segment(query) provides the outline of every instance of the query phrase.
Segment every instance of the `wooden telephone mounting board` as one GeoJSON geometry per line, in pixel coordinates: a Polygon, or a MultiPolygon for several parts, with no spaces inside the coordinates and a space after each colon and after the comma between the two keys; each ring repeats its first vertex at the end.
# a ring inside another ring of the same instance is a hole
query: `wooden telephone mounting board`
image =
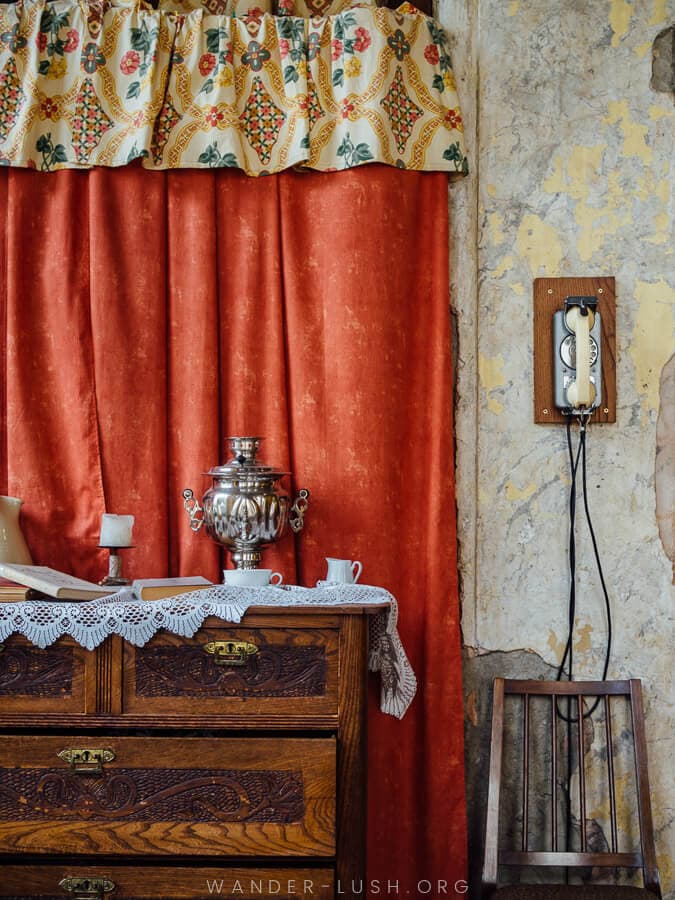
{"type": "Polygon", "coordinates": [[[616,358],[615,335],[616,325],[615,280],[612,276],[599,278],[538,278],[534,280],[534,333],[533,338],[534,360],[534,422],[538,424],[565,424],[568,418],[554,405],[553,336],[553,316],[556,311],[564,308],[565,298],[572,296],[593,296],[597,298],[602,327],[601,334],[602,403],[593,413],[591,422],[612,423],[616,422],[616,358]]]}

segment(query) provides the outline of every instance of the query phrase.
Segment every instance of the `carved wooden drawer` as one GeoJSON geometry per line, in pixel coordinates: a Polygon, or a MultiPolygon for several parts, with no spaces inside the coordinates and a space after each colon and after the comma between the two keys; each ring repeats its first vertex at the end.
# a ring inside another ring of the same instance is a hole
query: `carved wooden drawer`
{"type": "Polygon", "coordinates": [[[80,866],[56,864],[50,865],[3,867],[0,897],[4,900],[27,900],[32,897],[41,900],[81,900],[158,900],[203,900],[215,898],[222,900],[247,900],[263,897],[273,897],[277,900],[292,900],[311,897],[326,900],[333,897],[334,874],[331,869],[307,868],[232,868],[219,866],[214,868],[108,865],[80,866]]]}
{"type": "Polygon", "coordinates": [[[86,675],[94,670],[94,656],[69,638],[63,638],[49,648],[41,649],[17,634],[7,639],[0,647],[0,708],[3,713],[21,712],[60,713],[67,714],[84,713],[87,705],[86,687],[89,682],[95,690],[94,680],[86,675]]]}
{"type": "Polygon", "coordinates": [[[214,617],[207,620],[192,639],[161,631],[141,649],[113,635],[91,652],[65,638],[43,651],[19,637],[9,638],[0,654],[0,898],[79,900],[193,900],[271,897],[282,900],[352,896],[344,887],[365,877],[367,611],[351,606],[347,609],[252,608],[236,626],[214,617]],[[92,876],[107,877],[115,889],[94,893],[76,880],[68,891],[61,881],[92,876]]]}
{"type": "Polygon", "coordinates": [[[334,738],[301,739],[86,736],[0,736],[0,853],[219,856],[329,857],[335,853],[336,749],[334,738]]]}
{"type": "Polygon", "coordinates": [[[125,645],[123,680],[123,713],[178,717],[199,715],[208,723],[208,716],[239,715],[249,721],[261,716],[301,715],[306,719],[316,716],[337,716],[338,662],[338,628],[283,627],[272,617],[263,617],[264,627],[219,626],[202,628],[191,640],[167,633],[158,634],[142,648],[125,645]]]}

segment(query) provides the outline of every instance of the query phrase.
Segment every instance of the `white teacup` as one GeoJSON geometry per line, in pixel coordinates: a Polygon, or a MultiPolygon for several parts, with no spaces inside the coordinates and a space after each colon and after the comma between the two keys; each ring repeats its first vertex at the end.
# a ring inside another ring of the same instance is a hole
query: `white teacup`
{"type": "Polygon", "coordinates": [[[358,581],[362,571],[362,565],[360,561],[355,561],[331,558],[325,558],[328,565],[326,578],[325,580],[330,583],[355,583],[358,581]]]}
{"type": "Polygon", "coordinates": [[[254,586],[277,585],[283,583],[283,577],[280,572],[275,572],[270,569],[253,569],[249,570],[239,569],[233,570],[223,570],[224,583],[233,586],[254,586]]]}

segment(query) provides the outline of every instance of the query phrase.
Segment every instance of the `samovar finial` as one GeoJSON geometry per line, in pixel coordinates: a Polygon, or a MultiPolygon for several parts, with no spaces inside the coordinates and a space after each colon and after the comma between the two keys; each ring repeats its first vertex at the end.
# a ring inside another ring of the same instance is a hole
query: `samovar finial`
{"type": "Polygon", "coordinates": [[[234,459],[242,465],[256,465],[256,456],[259,449],[262,438],[258,437],[242,437],[237,436],[228,438],[234,462],[234,459]]]}

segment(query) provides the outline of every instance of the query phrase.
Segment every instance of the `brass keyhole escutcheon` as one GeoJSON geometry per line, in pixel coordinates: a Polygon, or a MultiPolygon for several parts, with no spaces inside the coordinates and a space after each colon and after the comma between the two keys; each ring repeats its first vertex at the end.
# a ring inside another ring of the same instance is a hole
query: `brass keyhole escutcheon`
{"type": "Polygon", "coordinates": [[[111,762],[115,759],[115,754],[112,750],[100,748],[83,748],[79,749],[67,748],[58,753],[58,757],[69,764],[70,768],[73,772],[84,774],[99,774],[103,772],[103,764],[111,762]]]}
{"type": "Polygon", "coordinates": [[[102,900],[104,894],[111,892],[115,889],[115,883],[106,878],[94,877],[77,877],[67,876],[59,882],[59,887],[71,896],[71,900],[102,900]]]}
{"type": "Polygon", "coordinates": [[[259,652],[258,648],[255,644],[245,641],[213,641],[205,644],[203,648],[206,653],[213,655],[214,661],[217,665],[226,666],[241,667],[245,666],[249,658],[259,652]]]}

